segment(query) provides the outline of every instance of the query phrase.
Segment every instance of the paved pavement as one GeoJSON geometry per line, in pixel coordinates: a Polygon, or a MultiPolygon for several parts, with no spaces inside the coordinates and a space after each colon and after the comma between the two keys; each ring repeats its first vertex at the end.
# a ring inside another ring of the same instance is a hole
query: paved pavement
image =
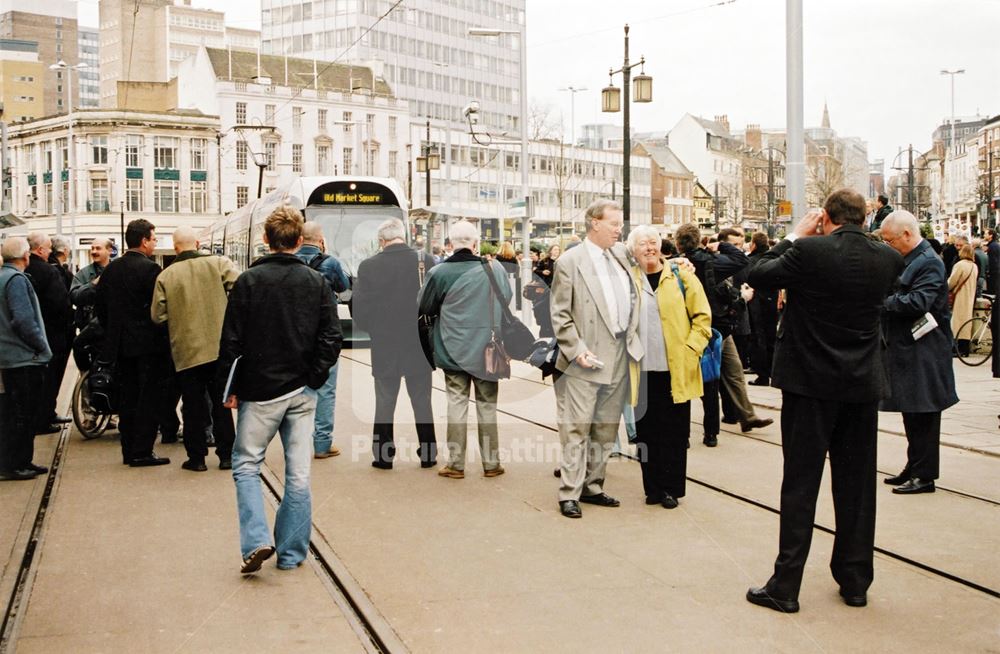
{"type": "MultiPolygon", "coordinates": [[[[551,385],[539,384],[537,372],[517,365],[519,378],[502,384],[500,430],[508,474],[492,479],[482,478],[472,427],[466,480],[447,480],[416,465],[416,438],[404,393],[397,408],[399,452],[394,471],[370,468],[370,422],[374,403],[366,351],[346,354],[339,383],[336,434],[343,456],[313,463],[315,539],[324,539],[412,652],[495,651],[836,651],[887,650],[1000,652],[1000,601],[887,555],[876,555],[876,578],[866,610],[843,606],[827,567],[833,537],[817,530],[796,616],[781,615],[745,603],[744,590],[767,579],[776,552],[778,515],[732,496],[776,506],[781,466],[777,425],[745,435],[726,430],[715,450],[700,445],[700,408],[694,407],[687,496],[674,512],[643,505],[638,464],[619,458],[610,464],[606,489],[623,501],[619,509],[585,506],[583,520],[567,521],[556,512],[555,436],[551,385]]],[[[20,629],[19,652],[234,651],[364,651],[361,640],[345,619],[315,566],[282,573],[269,564],[251,580],[240,577],[234,490],[229,474],[213,469],[201,475],[181,470],[182,445],[161,446],[157,451],[173,458],[172,466],[141,470],[122,467],[114,437],[85,442],[73,433],[50,511],[30,601],[20,629]]],[[[1000,589],[995,552],[1000,533],[996,504],[949,492],[903,498],[879,485],[877,545],[885,549],[991,588],[1000,589]]],[[[997,428],[997,384],[985,367],[970,369],[956,363],[962,404],[945,414],[946,447],[942,451],[942,485],[1000,502],[1000,432],[997,428]]],[[[0,484],[0,545],[7,561],[0,591],[5,591],[44,481],[0,484]]],[[[901,468],[906,452],[897,415],[883,414],[878,468],[888,474],[901,468]]],[[[772,388],[750,388],[755,402],[776,407],[781,395],[772,388]]],[[[445,395],[433,395],[439,445],[444,441],[445,395]]],[[[824,486],[816,522],[833,526],[828,489],[824,486]]],[[[280,444],[269,449],[268,465],[281,475],[280,444]]],[[[52,451],[54,437],[39,437],[40,456],[52,451]]]]}

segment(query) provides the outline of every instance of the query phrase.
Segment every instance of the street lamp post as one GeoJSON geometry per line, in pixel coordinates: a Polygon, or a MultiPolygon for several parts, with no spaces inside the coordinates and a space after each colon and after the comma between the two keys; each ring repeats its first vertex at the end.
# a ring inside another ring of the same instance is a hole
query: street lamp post
{"type": "Polygon", "coordinates": [[[630,225],[630,160],[631,156],[630,117],[630,107],[629,92],[632,79],[631,71],[636,65],[641,67],[640,74],[634,77],[635,86],[632,101],[639,103],[647,103],[652,101],[652,78],[644,74],[644,56],[635,64],[629,64],[629,27],[626,23],[624,27],[624,59],[621,69],[609,71],[609,86],[602,89],[602,112],[616,112],[623,108],[623,138],[622,203],[624,224],[623,225],[623,236],[628,236],[630,225]],[[619,73],[623,76],[624,103],[621,102],[621,91],[613,85],[613,76],[619,73]]]}
{"type": "Polygon", "coordinates": [[[952,164],[948,172],[949,202],[951,205],[951,217],[954,218],[956,214],[956,210],[954,194],[954,181],[955,173],[954,169],[955,127],[955,106],[954,101],[955,95],[954,90],[955,76],[966,73],[964,69],[957,69],[953,70],[941,69],[940,74],[949,76],[951,89],[951,128],[950,143],[949,147],[946,151],[946,162],[950,159],[952,164]]]}
{"type": "Polygon", "coordinates": [[[425,248],[427,252],[431,252],[431,244],[432,230],[430,217],[431,193],[431,171],[440,169],[440,154],[433,151],[430,139],[430,119],[428,118],[426,122],[426,139],[424,143],[421,147],[421,155],[417,157],[417,172],[425,172],[425,205],[428,211],[428,215],[427,232],[425,240],[425,248]]]}
{"type": "Polygon", "coordinates": [[[61,200],[61,210],[57,217],[56,233],[62,235],[62,212],[69,213],[71,233],[70,265],[76,267],[76,248],[75,182],[74,178],[75,168],[75,148],[73,122],[72,71],[88,68],[86,63],[71,65],[60,59],[57,63],[49,66],[50,70],[64,71],[66,76],[68,132],[68,162],[66,162],[67,171],[68,193],[63,194],[61,190],[61,178],[59,182],[61,200]]]}
{"type": "MultiPolygon", "coordinates": [[[[525,209],[522,234],[523,238],[521,269],[522,285],[527,285],[531,280],[530,236],[529,195],[528,161],[527,88],[526,41],[526,25],[522,22],[520,29],[512,30],[477,27],[469,28],[467,33],[471,36],[498,36],[502,34],[517,35],[519,40],[519,57],[520,61],[519,80],[519,113],[521,154],[520,160],[521,194],[523,198],[525,209]]],[[[526,322],[530,320],[530,303],[524,302],[522,306],[522,319],[526,322]]]]}

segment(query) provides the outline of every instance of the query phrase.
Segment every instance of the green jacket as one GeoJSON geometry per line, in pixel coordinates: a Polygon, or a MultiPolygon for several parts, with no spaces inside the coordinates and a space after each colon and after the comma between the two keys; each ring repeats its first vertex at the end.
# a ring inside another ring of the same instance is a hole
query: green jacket
{"type": "Polygon", "coordinates": [[[177,372],[214,361],[218,358],[220,337],[227,304],[228,294],[239,274],[233,262],[226,257],[185,250],[157,277],[151,308],[151,320],[157,324],[167,323],[173,360],[177,372]]]}
{"type": "MultiPolygon", "coordinates": [[[[448,259],[431,269],[418,295],[418,309],[420,314],[434,317],[433,340],[435,365],[446,372],[464,372],[481,379],[487,379],[483,353],[494,330],[499,338],[502,312],[501,304],[495,299],[481,259],[467,249],[457,251],[448,259]],[[491,323],[491,301],[493,306],[491,323]]],[[[510,303],[512,293],[506,274],[498,264],[492,264],[491,269],[502,294],[504,306],[510,303]]]]}

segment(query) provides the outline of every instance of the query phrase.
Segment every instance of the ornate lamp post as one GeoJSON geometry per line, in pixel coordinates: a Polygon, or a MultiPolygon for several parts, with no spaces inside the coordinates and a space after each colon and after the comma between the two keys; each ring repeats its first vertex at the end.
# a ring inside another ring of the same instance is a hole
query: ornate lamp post
{"type": "Polygon", "coordinates": [[[628,96],[631,83],[635,81],[632,101],[639,103],[647,103],[652,101],[652,77],[644,74],[645,60],[643,56],[636,64],[629,64],[629,27],[626,23],[624,27],[624,60],[621,69],[609,71],[609,85],[602,90],[602,112],[617,112],[622,109],[621,90],[613,84],[614,74],[622,73],[625,97],[623,119],[623,138],[622,203],[624,223],[623,235],[627,236],[630,228],[630,153],[631,148],[630,127],[630,104],[628,96]],[[636,65],[641,67],[640,74],[632,78],[632,70],[636,65]]]}

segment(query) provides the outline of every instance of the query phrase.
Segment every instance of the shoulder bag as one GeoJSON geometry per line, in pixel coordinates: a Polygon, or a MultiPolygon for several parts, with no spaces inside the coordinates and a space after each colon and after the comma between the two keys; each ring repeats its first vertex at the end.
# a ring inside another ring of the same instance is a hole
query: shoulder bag
{"type": "MultiPolygon", "coordinates": [[[[417,326],[420,345],[424,355],[432,370],[436,369],[434,363],[433,340],[433,317],[428,315],[420,314],[418,318],[417,326]]],[[[421,254],[417,252],[418,264],[418,271],[419,287],[423,287],[426,273],[425,262],[421,254]]]]}
{"type": "Polygon", "coordinates": [[[505,351],[510,357],[520,360],[525,360],[534,352],[535,338],[529,329],[517,318],[511,313],[509,308],[504,301],[496,280],[488,263],[483,261],[483,267],[490,284],[491,291],[502,307],[500,340],[505,351]]]}
{"type": "MultiPolygon", "coordinates": [[[[719,380],[721,376],[722,339],[721,333],[712,327],[710,339],[700,358],[700,365],[703,382],[711,382],[719,380]]],[[[680,276],[678,267],[676,263],[670,263],[670,268],[676,279],[683,298],[686,300],[686,288],[680,276]]]]}
{"type": "Polygon", "coordinates": [[[948,304],[949,308],[953,308],[953,307],[957,294],[972,275],[972,271],[970,271],[962,281],[959,285],[952,290],[948,292],[948,304]]]}

